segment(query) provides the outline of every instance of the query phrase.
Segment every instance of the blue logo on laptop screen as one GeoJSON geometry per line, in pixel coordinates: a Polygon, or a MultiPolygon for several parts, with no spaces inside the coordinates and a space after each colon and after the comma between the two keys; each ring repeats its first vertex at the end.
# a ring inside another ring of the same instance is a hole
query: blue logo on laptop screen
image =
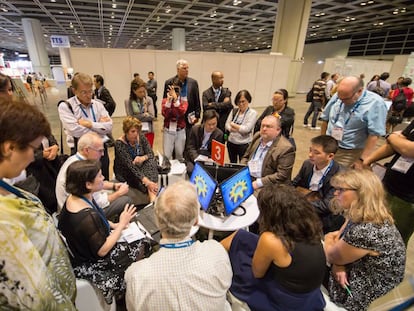
{"type": "Polygon", "coordinates": [[[200,204],[206,212],[209,207],[212,199],[215,194],[217,186],[217,182],[197,163],[196,163],[190,179],[190,180],[196,187],[198,199],[200,204]]]}
{"type": "Polygon", "coordinates": [[[248,167],[246,167],[237,173],[220,184],[220,188],[222,196],[225,209],[225,214],[228,215],[230,214],[254,192],[251,179],[250,174],[248,167]]]}

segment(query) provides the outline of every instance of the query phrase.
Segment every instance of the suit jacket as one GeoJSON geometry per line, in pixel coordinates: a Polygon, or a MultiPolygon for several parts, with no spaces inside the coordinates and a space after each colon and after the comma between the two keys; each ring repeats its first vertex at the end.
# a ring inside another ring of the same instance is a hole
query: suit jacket
{"type": "MultiPolygon", "coordinates": [[[[295,152],[294,148],[287,138],[281,135],[279,135],[274,141],[267,153],[263,161],[262,170],[262,177],[261,179],[264,186],[271,184],[290,183],[292,170],[295,158],[295,152]]],[[[253,138],[253,139],[241,161],[242,164],[246,164],[252,158],[258,147],[261,140],[260,137],[260,133],[256,133],[253,138]]]]}
{"type": "MultiPolygon", "coordinates": [[[[335,189],[330,183],[331,178],[341,170],[341,166],[335,161],[333,161],[333,165],[327,174],[320,189],[318,191],[322,199],[322,200],[310,203],[315,207],[316,212],[321,216],[326,216],[331,214],[329,207],[331,199],[334,197],[334,193],[335,189]]],[[[309,160],[305,160],[299,172],[292,182],[293,186],[297,187],[298,186],[309,189],[309,184],[311,177],[313,173],[313,165],[309,160]]]]}
{"type": "Polygon", "coordinates": [[[231,91],[227,88],[222,88],[217,103],[215,97],[215,93],[213,87],[211,87],[204,91],[202,95],[202,99],[203,111],[210,110],[208,109],[213,109],[219,114],[218,127],[220,129],[224,132],[225,130],[225,124],[228,116],[230,112],[233,108],[231,101],[231,91]],[[226,97],[230,97],[230,101],[225,103],[223,102],[226,97]],[[212,103],[212,106],[207,104],[212,103]]]}
{"type": "Polygon", "coordinates": [[[202,154],[210,157],[211,153],[211,144],[213,139],[218,141],[224,144],[224,135],[222,131],[218,128],[213,131],[210,136],[208,143],[207,150],[200,150],[202,143],[204,135],[204,127],[201,123],[201,125],[195,125],[191,130],[189,139],[187,139],[186,153],[186,157],[187,161],[194,162],[198,155],[202,154]]]}
{"type": "MultiPolygon", "coordinates": [[[[185,118],[186,126],[187,128],[191,128],[192,126],[193,125],[188,122],[188,114],[192,112],[196,113],[195,114],[195,117],[199,119],[201,111],[200,102],[198,82],[195,80],[191,78],[187,77],[186,81],[187,83],[187,95],[188,107],[185,114],[185,118]]],[[[178,78],[177,74],[176,76],[169,79],[165,81],[164,89],[163,98],[167,97],[168,90],[168,86],[172,85],[174,79],[178,78]]]]}
{"type": "Polygon", "coordinates": [[[109,91],[106,87],[103,86],[100,95],[97,88],[95,91],[96,98],[104,102],[104,106],[110,116],[112,115],[116,107],[116,104],[109,91]]]}

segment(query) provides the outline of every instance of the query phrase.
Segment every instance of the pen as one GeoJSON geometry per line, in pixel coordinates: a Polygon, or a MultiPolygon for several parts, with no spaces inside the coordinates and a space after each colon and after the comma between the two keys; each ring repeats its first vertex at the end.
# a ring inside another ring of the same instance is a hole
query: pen
{"type": "Polygon", "coordinates": [[[350,297],[353,298],[352,292],[351,291],[347,285],[344,285],[344,288],[350,297]]]}

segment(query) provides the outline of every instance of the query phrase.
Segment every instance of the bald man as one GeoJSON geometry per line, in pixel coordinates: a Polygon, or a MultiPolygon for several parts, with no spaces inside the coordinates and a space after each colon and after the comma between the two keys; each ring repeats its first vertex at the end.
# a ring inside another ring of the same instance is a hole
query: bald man
{"type": "Polygon", "coordinates": [[[289,140],[282,135],[281,123],[280,119],[272,115],[264,117],[261,123],[260,131],[254,135],[253,139],[240,163],[249,165],[250,172],[253,178],[253,188],[256,190],[270,184],[286,183],[290,182],[292,170],[295,158],[295,150],[289,140]]]}
{"type": "Polygon", "coordinates": [[[339,149],[335,156],[335,160],[345,167],[349,167],[362,168],[362,161],[371,154],[375,148],[378,138],[385,135],[385,123],[387,111],[386,105],[382,97],[368,90],[364,90],[362,81],[359,77],[349,76],[341,80],[338,85],[336,94],[331,98],[321,116],[322,123],[321,134],[325,134],[330,135],[338,141],[339,149]]]}
{"type": "Polygon", "coordinates": [[[225,124],[228,116],[230,112],[233,108],[231,101],[231,91],[227,88],[223,88],[224,77],[223,73],[219,71],[214,71],[211,76],[212,82],[212,86],[203,92],[202,99],[203,111],[211,110],[215,110],[219,115],[218,127],[224,134],[225,130],[225,124]]]}

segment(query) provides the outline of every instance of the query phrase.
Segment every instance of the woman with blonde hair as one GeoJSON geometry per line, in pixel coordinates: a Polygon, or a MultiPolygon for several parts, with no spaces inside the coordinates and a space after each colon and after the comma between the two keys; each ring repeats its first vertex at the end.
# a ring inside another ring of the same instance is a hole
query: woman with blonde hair
{"type": "Polygon", "coordinates": [[[394,220],[388,209],[385,199],[385,193],[381,182],[375,174],[367,170],[347,170],[334,176],[331,183],[335,189],[335,197],[333,201],[333,208],[342,210],[346,219],[345,223],[339,231],[328,233],[325,237],[325,242],[324,246],[327,259],[332,266],[328,286],[329,294],[332,301],[348,310],[366,310],[372,301],[385,294],[401,282],[404,276],[405,260],[405,246],[400,234],[394,224],[394,220]]]}
{"type": "Polygon", "coordinates": [[[114,172],[117,179],[121,182],[127,182],[129,186],[137,189],[144,194],[148,195],[150,202],[155,199],[158,189],[158,178],[157,163],[150,145],[146,137],[141,133],[142,124],[139,120],[131,116],[127,116],[123,121],[123,130],[124,134],[115,142],[115,149],[114,172]]]}

